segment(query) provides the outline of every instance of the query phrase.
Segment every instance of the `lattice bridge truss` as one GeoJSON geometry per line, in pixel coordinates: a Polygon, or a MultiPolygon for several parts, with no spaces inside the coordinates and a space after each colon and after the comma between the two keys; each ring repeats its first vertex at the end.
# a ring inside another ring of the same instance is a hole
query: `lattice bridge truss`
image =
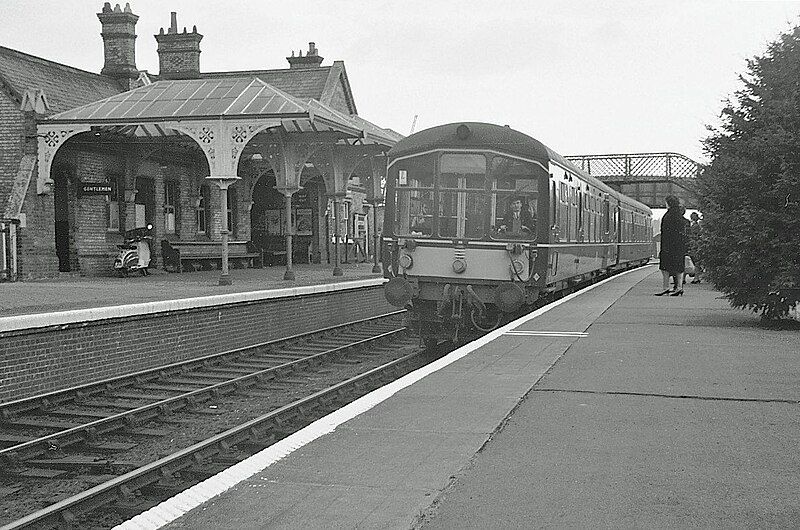
{"type": "Polygon", "coordinates": [[[685,156],[677,153],[659,153],[612,154],[567,156],[566,158],[578,167],[616,189],[652,207],[663,208],[666,195],[677,195],[688,208],[697,208],[699,204],[699,190],[697,178],[702,172],[704,166],[685,156]]]}

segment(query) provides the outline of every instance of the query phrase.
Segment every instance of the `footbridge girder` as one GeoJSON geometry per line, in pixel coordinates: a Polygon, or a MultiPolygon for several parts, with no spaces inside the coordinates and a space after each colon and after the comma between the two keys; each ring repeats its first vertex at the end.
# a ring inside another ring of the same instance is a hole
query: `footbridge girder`
{"type": "Polygon", "coordinates": [[[579,168],[625,194],[653,208],[664,208],[664,198],[668,195],[676,195],[688,209],[699,208],[700,192],[697,179],[703,170],[703,165],[684,155],[668,152],[658,153],[609,154],[589,155],[575,155],[565,157],[579,168]]]}

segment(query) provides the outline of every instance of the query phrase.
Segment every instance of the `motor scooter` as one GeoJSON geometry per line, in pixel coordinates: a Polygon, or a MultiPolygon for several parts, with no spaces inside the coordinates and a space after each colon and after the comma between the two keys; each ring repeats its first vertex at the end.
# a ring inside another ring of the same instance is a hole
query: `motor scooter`
{"type": "Polygon", "coordinates": [[[150,242],[152,239],[152,225],[148,224],[147,227],[136,228],[125,232],[125,244],[117,245],[119,252],[114,263],[114,268],[120,276],[126,276],[130,273],[138,271],[144,276],[149,275],[148,269],[151,258],[151,251],[150,242]]]}

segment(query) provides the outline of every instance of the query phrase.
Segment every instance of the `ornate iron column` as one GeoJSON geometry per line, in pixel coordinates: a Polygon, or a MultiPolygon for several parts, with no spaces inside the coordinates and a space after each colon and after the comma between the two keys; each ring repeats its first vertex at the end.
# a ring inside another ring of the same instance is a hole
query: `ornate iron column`
{"type": "Polygon", "coordinates": [[[284,280],[295,280],[296,277],[293,268],[293,243],[294,229],[291,218],[292,210],[292,205],[291,198],[293,194],[297,192],[301,188],[277,188],[284,195],[285,201],[285,214],[286,218],[285,231],[286,247],[287,251],[286,258],[286,268],[284,276],[284,280]]]}
{"type": "Polygon", "coordinates": [[[334,235],[334,263],[333,276],[342,276],[343,272],[340,266],[339,255],[340,225],[339,225],[341,198],[340,196],[335,195],[332,197],[334,206],[333,209],[334,235]]]}
{"type": "Polygon", "coordinates": [[[222,268],[221,275],[219,279],[219,285],[223,286],[233,284],[229,274],[229,242],[228,209],[228,187],[241,178],[237,176],[210,176],[205,178],[212,181],[219,187],[220,193],[221,229],[222,255],[221,259],[222,263],[222,268]]]}
{"type": "Polygon", "coordinates": [[[384,176],[386,168],[386,158],[383,156],[372,156],[370,159],[370,167],[371,171],[370,178],[370,184],[367,188],[367,202],[372,206],[373,220],[373,263],[372,273],[380,273],[382,268],[378,265],[380,251],[381,253],[380,237],[378,232],[377,215],[378,206],[383,200],[382,180],[384,176]]]}

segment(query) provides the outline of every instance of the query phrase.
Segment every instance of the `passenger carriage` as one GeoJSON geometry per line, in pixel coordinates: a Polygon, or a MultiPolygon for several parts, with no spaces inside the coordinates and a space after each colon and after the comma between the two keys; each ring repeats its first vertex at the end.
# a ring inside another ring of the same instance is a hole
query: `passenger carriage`
{"type": "Polygon", "coordinates": [[[648,207],[623,195],[579,169],[535,139],[505,126],[480,123],[456,123],[430,128],[405,138],[389,150],[384,227],[384,273],[390,279],[385,288],[386,299],[395,306],[410,308],[412,324],[430,346],[442,340],[455,340],[478,331],[488,331],[527,309],[546,296],[602,274],[648,262],[651,254],[651,212],[648,207]]]}

